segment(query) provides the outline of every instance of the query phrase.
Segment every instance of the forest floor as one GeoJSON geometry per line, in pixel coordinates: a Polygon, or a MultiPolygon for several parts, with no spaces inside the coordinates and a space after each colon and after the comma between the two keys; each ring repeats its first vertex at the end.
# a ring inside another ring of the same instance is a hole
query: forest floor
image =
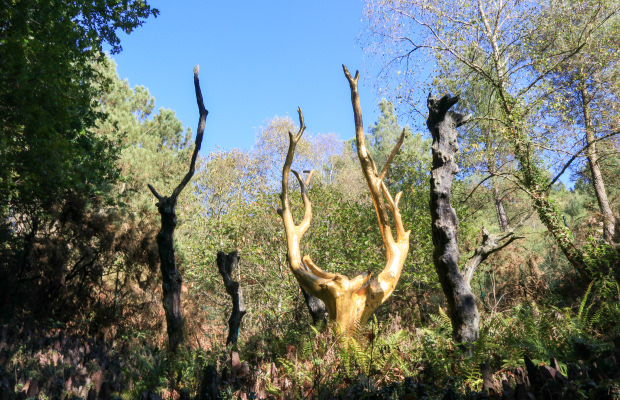
{"type": "Polygon", "coordinates": [[[239,353],[229,348],[214,358],[212,353],[185,349],[175,356],[150,345],[136,337],[109,341],[99,340],[72,335],[62,328],[36,329],[4,324],[0,332],[0,400],[23,399],[149,399],[266,399],[289,398],[354,399],[593,399],[620,399],[620,340],[616,341],[614,348],[573,363],[563,364],[554,359],[544,363],[524,357],[523,366],[504,370],[499,374],[487,363],[481,363],[475,382],[476,389],[463,385],[464,378],[456,376],[438,381],[434,379],[430,364],[414,377],[403,377],[388,383],[369,374],[359,373],[356,377],[338,380],[315,374],[313,379],[303,379],[301,371],[291,371],[290,365],[299,357],[294,345],[287,345],[285,357],[256,365],[240,360],[239,353]]]}

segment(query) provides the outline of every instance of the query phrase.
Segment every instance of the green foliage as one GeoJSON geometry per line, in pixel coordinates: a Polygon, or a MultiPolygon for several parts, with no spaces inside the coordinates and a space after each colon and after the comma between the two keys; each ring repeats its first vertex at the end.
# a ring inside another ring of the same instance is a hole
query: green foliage
{"type": "Polygon", "coordinates": [[[170,353],[148,345],[138,345],[130,347],[130,353],[125,356],[123,374],[129,383],[128,391],[124,394],[133,399],[139,398],[143,391],[150,391],[156,393],[170,393],[177,392],[182,388],[189,390],[194,393],[199,391],[201,380],[201,375],[210,359],[200,350],[191,351],[186,348],[182,348],[176,353],[170,353]]]}
{"type": "MultiPolygon", "coordinates": [[[[406,229],[412,230],[410,252],[393,297],[380,308],[369,323],[346,338],[331,327],[320,331],[310,325],[298,284],[288,269],[283,228],[278,213],[281,166],[288,142],[287,132],[299,129],[290,118],[273,118],[258,130],[253,150],[213,151],[200,160],[195,179],[178,204],[177,252],[184,279],[183,309],[186,314],[188,344],[208,351],[182,349],[175,355],[160,351],[163,329],[154,234],[158,227],[154,202],[145,185],[149,182],[165,193],[171,190],[185,173],[192,136],[169,109],[154,110],[154,100],[145,87],[132,87],[117,77],[114,62],[101,56],[101,40],[118,49],[113,28],[137,27],[151,10],[145,2],[135,2],[136,9],[120,10],[120,3],[103,3],[111,14],[94,18],[91,25],[71,12],[93,17],[94,6],[83,3],[53,7],[40,1],[8,1],[0,27],[0,109],[6,122],[0,142],[0,159],[9,167],[0,172],[0,245],[3,305],[17,298],[25,316],[47,303],[55,328],[68,321],[85,335],[125,336],[118,350],[127,399],[138,397],[145,389],[173,398],[181,387],[196,393],[204,366],[229,363],[224,345],[231,305],[214,262],[217,251],[239,250],[242,261],[236,272],[248,310],[243,322],[238,350],[251,367],[252,379],[264,380],[266,392],[277,397],[401,398],[446,395],[423,387],[428,383],[459,392],[481,389],[480,363],[488,362],[507,377],[526,354],[539,363],[556,356],[561,364],[608,349],[620,332],[619,252],[616,247],[600,243],[599,213],[590,173],[582,168],[574,192],[557,185],[547,188],[555,160],[545,148],[565,148],[566,142],[549,134],[554,126],[573,130],[582,121],[570,118],[571,69],[558,69],[527,95],[515,93],[523,83],[495,64],[489,40],[476,43],[460,35],[447,44],[467,43],[464,60],[439,60],[440,71],[449,76],[437,78],[433,87],[463,94],[459,112],[470,112],[479,117],[461,130],[460,174],[453,187],[462,255],[473,253],[481,225],[496,226],[498,199],[502,201],[512,225],[528,214],[533,204],[540,216],[528,219],[516,251],[493,255],[472,284],[484,304],[479,341],[465,350],[454,345],[432,261],[432,244],[428,199],[429,141],[405,128],[407,136],[386,180],[392,191],[403,190],[400,207],[406,229]],[[562,246],[576,246],[593,282],[586,290],[560,253],[562,246]],[[549,105],[540,101],[547,88],[568,83],[549,105]],[[69,42],[48,47],[41,34],[65,35],[69,42]],[[554,120],[539,116],[552,111],[554,120]],[[486,172],[495,176],[481,183],[486,172]],[[280,378],[271,376],[271,363],[280,378]]],[[[317,173],[309,191],[314,217],[301,248],[322,268],[350,276],[382,269],[385,257],[376,217],[351,146],[332,135],[305,136],[299,146],[296,170],[316,169],[317,173]]],[[[379,119],[368,128],[368,145],[380,169],[402,130],[393,103],[381,100],[379,119]]],[[[60,371],[31,361],[26,346],[11,349],[8,364],[12,373],[47,379],[60,371]]],[[[528,36],[523,50],[506,45],[505,51],[520,62],[543,51],[551,31],[528,36]]],[[[613,142],[600,144],[608,156],[601,160],[605,181],[617,182],[618,162],[613,142]]],[[[617,115],[597,99],[595,113],[602,135],[614,126],[617,115]]],[[[295,216],[303,213],[296,182],[290,183],[295,216]]],[[[467,7],[469,25],[484,29],[476,9],[467,7]]],[[[497,37],[506,44],[528,23],[497,37]]],[[[611,51],[576,61],[588,63],[617,54],[611,51]]],[[[455,32],[442,18],[438,33],[455,32]]],[[[507,63],[527,78],[534,71],[507,63]]],[[[549,66],[549,60],[536,56],[537,69],[549,66]]],[[[555,44],[563,46],[576,38],[559,36],[555,44]]],[[[617,210],[617,190],[612,183],[609,192],[617,210]]],[[[230,385],[222,395],[231,399],[238,394],[230,385]]],[[[605,85],[606,99],[616,99],[614,89],[605,85]]],[[[596,76],[615,77],[607,66],[596,76]]],[[[587,78],[589,87],[601,84],[601,79],[587,78]]],[[[10,323],[12,308],[2,309],[10,323]]],[[[89,373],[100,367],[89,363],[89,373]]]]}
{"type": "Polygon", "coordinates": [[[144,1],[117,2],[113,1],[60,3],[43,0],[11,0],[3,3],[0,13],[0,111],[2,122],[0,141],[0,229],[0,272],[8,278],[3,280],[3,313],[12,314],[12,297],[23,297],[28,300],[17,306],[26,310],[33,309],[35,315],[58,312],[83,316],[82,311],[96,302],[97,294],[88,285],[100,282],[104,266],[113,264],[116,250],[115,234],[119,226],[113,207],[116,200],[114,188],[123,171],[118,162],[122,148],[120,137],[97,131],[96,126],[105,123],[106,113],[99,100],[115,79],[100,72],[106,61],[102,46],[107,44],[115,51],[120,51],[119,32],[128,33],[142,24],[147,17],[159,13],[144,1]]]}
{"type": "MultiPolygon", "coordinates": [[[[367,45],[384,67],[382,73],[389,86],[396,79],[397,86],[392,96],[409,105],[418,107],[422,98],[416,88],[426,91],[430,82],[423,81],[425,68],[416,68],[415,63],[424,60],[433,64],[439,76],[434,76],[432,86],[462,93],[464,109],[475,112],[475,119],[468,133],[464,155],[470,173],[473,166],[486,174],[480,185],[492,176],[494,188],[498,188],[497,178],[502,178],[530,196],[539,217],[566,258],[583,278],[590,279],[582,252],[570,231],[564,226],[562,217],[548,195],[554,181],[548,168],[559,174],[575,159],[567,148],[587,154],[593,169],[598,165],[593,139],[615,131],[609,126],[616,126],[617,112],[613,106],[617,93],[614,80],[618,54],[611,43],[616,36],[618,24],[617,1],[600,1],[595,8],[590,2],[509,2],[503,7],[496,7],[491,3],[481,3],[476,7],[455,2],[429,3],[422,1],[396,2],[368,1],[366,11],[370,27],[367,45]],[[580,28],[569,32],[562,28],[568,19],[580,28]],[[554,108],[552,98],[561,98],[557,113],[550,113],[554,108]],[[583,130],[589,147],[583,150],[583,130]],[[444,17],[458,10],[454,18],[444,17]],[[575,125],[584,125],[583,129],[575,129],[575,125]]],[[[597,197],[602,208],[607,232],[614,218],[604,201],[602,181],[597,177],[597,197]]]]}
{"type": "Polygon", "coordinates": [[[300,337],[295,343],[295,353],[290,353],[277,359],[284,373],[291,379],[293,387],[289,393],[311,393],[320,398],[324,397],[338,389],[345,394],[350,386],[359,386],[364,393],[376,392],[383,386],[399,382],[403,377],[411,374],[409,367],[409,353],[412,349],[412,339],[406,331],[398,328],[394,323],[379,324],[375,318],[369,331],[359,326],[350,337],[340,334],[335,326],[331,326],[321,333],[314,328],[300,337]]]}
{"type": "Polygon", "coordinates": [[[159,13],[144,1],[134,1],[122,3],[109,1],[98,5],[82,1],[66,4],[58,4],[45,0],[12,0],[4,3],[0,15],[0,88],[0,110],[3,122],[0,144],[0,159],[4,167],[0,173],[0,216],[4,221],[10,208],[15,215],[33,207],[38,208],[53,202],[67,190],[103,190],[102,185],[115,178],[114,162],[116,157],[115,143],[108,138],[98,136],[89,130],[102,115],[97,111],[93,100],[97,95],[95,81],[100,77],[92,62],[104,59],[102,47],[107,42],[115,52],[121,49],[117,29],[128,33],[142,24],[149,15],[159,13]]]}
{"type": "Polygon", "coordinates": [[[605,281],[606,278],[615,276],[617,281],[620,282],[620,274],[618,271],[618,266],[620,266],[620,248],[604,243],[596,243],[592,237],[585,245],[583,250],[584,258],[584,262],[589,270],[595,281],[605,281]]]}
{"type": "MultiPolygon", "coordinates": [[[[121,331],[140,321],[155,327],[161,324],[154,317],[152,305],[157,303],[153,291],[157,282],[151,275],[157,271],[157,256],[153,233],[157,230],[156,210],[146,184],[150,182],[163,189],[177,184],[185,170],[185,163],[178,162],[186,157],[191,131],[183,132],[183,128],[170,109],[153,113],[154,100],[144,87],[130,88],[128,82],[119,80],[113,60],[106,59],[91,65],[99,80],[91,82],[97,93],[94,110],[107,118],[98,120],[85,134],[107,143],[114,143],[115,151],[113,160],[101,156],[100,161],[111,162],[112,173],[107,174],[83,165],[77,165],[86,173],[102,174],[96,178],[87,178],[84,186],[79,184],[56,188],[60,194],[43,202],[13,202],[11,214],[4,222],[13,225],[3,246],[0,267],[7,278],[1,283],[5,297],[3,313],[20,313],[42,317],[52,316],[64,322],[71,320],[94,332],[114,324],[119,325],[121,331]],[[116,322],[117,312],[127,317],[116,322]]],[[[29,178],[26,183],[36,185],[38,180],[29,178]]],[[[46,184],[55,184],[54,179],[46,179],[46,184]]],[[[52,157],[43,157],[48,162],[54,162],[52,157]]]]}

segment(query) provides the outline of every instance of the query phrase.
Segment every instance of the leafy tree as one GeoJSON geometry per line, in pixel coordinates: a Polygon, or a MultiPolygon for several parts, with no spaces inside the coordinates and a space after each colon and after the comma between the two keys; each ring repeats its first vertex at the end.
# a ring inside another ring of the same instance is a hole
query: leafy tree
{"type": "MultiPolygon", "coordinates": [[[[548,129],[571,133],[577,141],[586,144],[585,153],[597,202],[602,215],[604,239],[610,244],[614,241],[616,218],[609,200],[599,161],[605,154],[606,143],[598,143],[607,136],[612,135],[618,130],[620,115],[613,104],[618,104],[620,93],[619,78],[620,52],[617,47],[617,38],[620,33],[620,16],[611,14],[610,20],[593,33],[591,39],[585,43],[581,51],[554,70],[545,79],[554,90],[549,98],[550,102],[544,109],[557,118],[557,122],[548,129]]],[[[545,25],[541,26],[531,42],[531,52],[539,58],[544,58],[542,53],[551,50],[555,52],[566,50],[567,45],[575,41],[574,37],[591,23],[584,14],[574,13],[572,7],[559,3],[552,3],[545,13],[545,25]],[[565,24],[568,15],[573,29],[561,29],[565,24]]],[[[601,3],[601,12],[610,7],[619,7],[615,2],[601,3]]],[[[573,153],[575,157],[583,154],[573,153]]],[[[534,66],[540,69],[540,64],[534,66]]]]}
{"type": "Polygon", "coordinates": [[[113,141],[119,150],[114,164],[119,179],[107,182],[105,194],[69,189],[42,213],[18,214],[11,219],[16,227],[8,247],[3,248],[2,267],[7,279],[3,282],[4,292],[10,298],[26,293],[23,297],[30,301],[19,301],[18,309],[34,310],[41,315],[51,314],[60,319],[77,318],[80,314],[89,319],[92,330],[114,321],[113,309],[126,317],[115,323],[122,329],[140,325],[154,329],[160,324],[156,317],[159,305],[156,285],[157,257],[155,234],[157,229],[156,210],[153,200],[144,189],[149,181],[170,190],[184,175],[183,160],[187,159],[191,135],[191,130],[185,131],[171,110],[153,111],[154,100],[144,87],[130,88],[129,83],[118,78],[112,59],[93,65],[101,79],[94,84],[101,95],[96,100],[96,111],[109,117],[98,121],[89,131],[94,136],[113,141]],[[31,241],[30,247],[18,247],[27,240],[31,241]],[[28,235],[23,233],[35,228],[34,232],[28,235]]]}
{"type": "Polygon", "coordinates": [[[121,50],[117,30],[128,33],[142,24],[149,15],[157,15],[158,11],[143,1],[118,2],[110,1],[96,3],[80,1],[62,4],[45,0],[13,0],[4,3],[0,15],[0,115],[2,121],[1,149],[0,154],[3,167],[0,173],[0,213],[4,221],[12,207],[14,214],[23,212],[19,205],[48,206],[67,189],[80,191],[100,187],[115,176],[114,162],[116,155],[114,144],[106,138],[99,137],[89,130],[100,116],[92,100],[97,96],[94,84],[98,74],[92,63],[96,59],[103,60],[103,44],[109,44],[115,53],[121,50]]]}
{"type": "MultiPolygon", "coordinates": [[[[91,3],[87,2],[60,3],[42,0],[5,1],[0,11],[0,119],[2,123],[0,141],[0,228],[3,245],[2,268],[14,276],[6,282],[15,290],[30,282],[39,282],[42,287],[51,287],[51,281],[63,282],[67,274],[37,274],[35,260],[46,252],[36,253],[47,240],[47,249],[57,248],[55,269],[69,268],[68,277],[88,277],[94,266],[90,242],[110,228],[108,223],[80,232],[78,228],[85,218],[98,219],[89,209],[106,206],[107,196],[119,173],[116,161],[119,149],[117,140],[97,134],[92,128],[104,118],[95,101],[104,85],[93,61],[104,59],[103,46],[108,43],[114,52],[121,50],[117,29],[128,33],[142,24],[147,17],[159,13],[144,1],[91,3]],[[67,248],[87,252],[71,261],[67,248]],[[82,246],[69,245],[82,233],[86,236],[82,246]],[[80,273],[71,273],[71,265],[80,273]],[[55,239],[64,242],[50,245],[55,239]],[[72,228],[68,221],[76,222],[72,228]]],[[[106,244],[99,247],[105,252],[106,244]]]]}
{"type": "Polygon", "coordinates": [[[393,148],[403,130],[405,131],[405,135],[410,136],[411,133],[409,127],[401,127],[398,123],[393,103],[383,98],[379,103],[380,115],[378,119],[374,124],[370,126],[368,136],[368,143],[369,149],[373,158],[378,165],[383,165],[388,158],[393,148]]]}
{"type": "MultiPolygon", "coordinates": [[[[548,138],[541,134],[540,117],[537,113],[553,88],[547,87],[545,79],[568,63],[585,48],[597,32],[609,23],[617,11],[616,3],[603,1],[572,3],[566,11],[572,15],[580,14],[580,20],[588,22],[580,26],[579,34],[569,38],[563,47],[542,53],[529,52],[533,43],[540,39],[538,34],[551,6],[547,3],[514,1],[500,4],[481,0],[473,4],[465,2],[413,1],[401,2],[383,1],[369,2],[367,9],[372,32],[371,36],[389,59],[388,73],[394,70],[394,66],[406,65],[406,72],[400,83],[402,97],[409,100],[415,95],[409,80],[416,78],[416,70],[406,63],[414,62],[419,50],[424,51],[433,59],[444,58],[462,65],[462,74],[453,76],[455,80],[468,80],[472,75],[485,81],[494,94],[500,112],[497,116],[502,138],[509,143],[517,166],[517,173],[501,175],[526,192],[532,200],[537,214],[570,262],[582,276],[590,276],[590,269],[581,250],[576,245],[569,229],[565,226],[557,208],[548,196],[550,189],[565,169],[560,166],[558,176],[551,178],[545,167],[544,158],[548,138]]],[[[586,151],[585,145],[578,152],[586,151]]]]}

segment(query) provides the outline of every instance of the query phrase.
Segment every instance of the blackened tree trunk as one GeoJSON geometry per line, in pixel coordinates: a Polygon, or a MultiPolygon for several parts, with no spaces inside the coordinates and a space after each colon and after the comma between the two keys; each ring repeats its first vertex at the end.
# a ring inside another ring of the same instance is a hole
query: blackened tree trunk
{"type": "Polygon", "coordinates": [[[163,292],[162,301],[166,317],[168,338],[170,349],[176,351],[177,346],[184,343],[183,322],[181,304],[182,277],[177,268],[174,249],[174,231],[177,224],[177,220],[175,212],[176,201],[176,197],[162,197],[158,199],[157,207],[161,216],[161,228],[157,236],[157,241],[160,259],[160,268],[162,276],[162,286],[163,292]]]}
{"type": "Polygon", "coordinates": [[[158,200],[157,205],[161,218],[162,225],[157,237],[157,241],[160,258],[160,268],[162,275],[162,282],[163,296],[162,301],[166,317],[169,346],[172,351],[176,351],[179,345],[184,344],[184,333],[181,302],[182,277],[176,266],[174,247],[174,232],[177,222],[175,209],[178,196],[193,176],[195,169],[196,159],[202,142],[206,119],[208,112],[204,106],[198,78],[199,69],[197,65],[194,69],[194,82],[197,101],[200,115],[194,150],[191,160],[189,170],[181,182],[174,190],[170,197],[161,196],[152,185],[148,185],[149,189],[158,200]]]}
{"type": "Polygon", "coordinates": [[[218,269],[223,279],[227,293],[231,296],[233,304],[232,312],[228,322],[229,326],[229,330],[226,345],[237,343],[239,335],[240,324],[243,317],[246,313],[246,309],[244,304],[243,297],[240,287],[239,282],[232,280],[232,272],[237,268],[240,258],[235,250],[228,254],[220,251],[217,255],[217,261],[218,269]]]}
{"type": "Polygon", "coordinates": [[[328,313],[324,302],[319,298],[314,296],[308,292],[300,286],[304,299],[304,301],[312,318],[312,324],[317,327],[325,326],[327,322],[327,317],[328,313]]]}
{"type": "Polygon", "coordinates": [[[444,96],[440,99],[429,95],[428,102],[429,114],[427,125],[433,138],[432,151],[432,166],[430,183],[431,187],[430,206],[432,222],[432,235],[434,247],[433,260],[447,303],[453,330],[452,335],[454,340],[458,343],[471,343],[477,340],[479,335],[479,316],[474,296],[468,283],[458,267],[459,253],[457,241],[458,221],[455,210],[450,204],[451,190],[453,175],[458,172],[458,167],[454,159],[454,155],[458,149],[456,128],[466,122],[468,118],[448,110],[458,101],[458,97],[444,96]]]}

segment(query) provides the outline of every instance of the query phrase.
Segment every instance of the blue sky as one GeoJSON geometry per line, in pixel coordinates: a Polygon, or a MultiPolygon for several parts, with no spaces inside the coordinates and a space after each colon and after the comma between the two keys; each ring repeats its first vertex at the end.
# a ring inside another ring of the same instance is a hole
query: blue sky
{"type": "Polygon", "coordinates": [[[340,66],[344,63],[353,72],[360,69],[360,95],[366,128],[378,118],[378,99],[373,89],[377,75],[364,72],[369,63],[364,61],[365,54],[356,41],[363,28],[362,19],[363,4],[361,0],[275,1],[167,1],[154,0],[148,3],[160,10],[159,18],[152,18],[129,35],[121,37],[122,52],[114,56],[120,78],[128,79],[131,86],[145,85],[156,99],[156,106],[173,109],[181,121],[195,131],[198,118],[192,79],[194,65],[199,64],[202,89],[206,107],[209,111],[203,145],[203,155],[217,147],[225,149],[237,148],[248,149],[253,145],[255,130],[271,117],[289,115],[297,122],[296,107],[302,108],[308,133],[335,133],[344,140],[355,136],[348,84],[340,66]]]}

